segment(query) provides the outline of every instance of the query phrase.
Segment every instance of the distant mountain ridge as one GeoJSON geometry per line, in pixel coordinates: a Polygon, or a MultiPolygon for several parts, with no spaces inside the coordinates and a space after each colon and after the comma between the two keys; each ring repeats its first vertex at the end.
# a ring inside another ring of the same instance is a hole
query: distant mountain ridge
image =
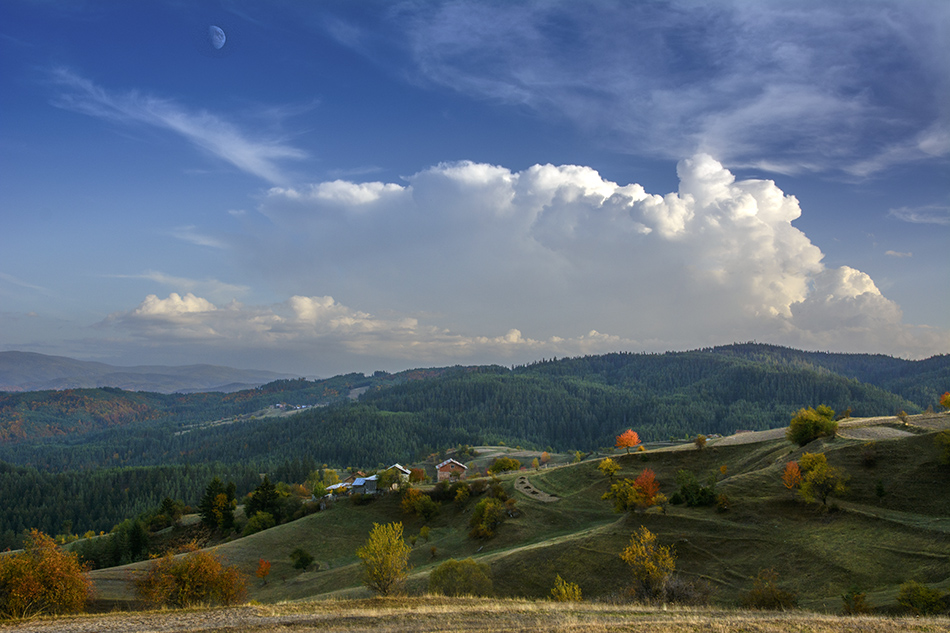
{"type": "Polygon", "coordinates": [[[127,367],[21,351],[0,352],[0,391],[14,392],[109,387],[119,388],[128,391],[145,391],[161,393],[224,392],[229,393],[252,388],[277,380],[298,377],[293,375],[261,370],[246,370],[203,364],[179,366],[148,365],[127,367]]]}

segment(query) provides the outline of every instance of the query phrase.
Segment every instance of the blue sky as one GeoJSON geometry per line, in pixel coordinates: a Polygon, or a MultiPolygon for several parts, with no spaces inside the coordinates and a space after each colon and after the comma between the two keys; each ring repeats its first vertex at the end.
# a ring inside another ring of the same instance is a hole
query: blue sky
{"type": "Polygon", "coordinates": [[[124,364],[210,363],[314,375],[450,364],[529,362],[538,358],[618,351],[667,351],[754,340],[817,350],[884,353],[916,359],[950,351],[950,4],[939,0],[839,2],[347,2],[120,3],[10,0],[0,7],[0,347],[124,364]],[[213,24],[226,32],[225,46],[215,50],[208,33],[213,24]]]}

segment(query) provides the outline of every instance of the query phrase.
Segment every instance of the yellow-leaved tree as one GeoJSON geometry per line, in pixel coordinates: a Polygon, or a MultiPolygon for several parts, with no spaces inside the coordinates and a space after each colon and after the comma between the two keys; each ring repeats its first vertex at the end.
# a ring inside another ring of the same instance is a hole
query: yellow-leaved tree
{"type": "Polygon", "coordinates": [[[620,466],[609,457],[606,457],[598,464],[597,468],[612,481],[613,478],[620,469],[620,466]]]}
{"type": "Polygon", "coordinates": [[[639,530],[632,535],[630,543],[619,556],[631,567],[634,583],[632,589],[635,597],[646,602],[663,601],[666,597],[667,587],[675,569],[675,553],[671,547],[660,545],[655,535],[642,525],[639,530]]]}
{"type": "Polygon", "coordinates": [[[397,590],[408,575],[409,570],[408,559],[411,548],[403,539],[403,524],[397,522],[384,525],[375,524],[366,543],[355,552],[362,561],[364,584],[378,594],[385,596],[397,590]]]}
{"type": "Polygon", "coordinates": [[[812,454],[805,452],[799,460],[799,466],[802,473],[802,478],[799,487],[799,495],[807,502],[821,502],[823,506],[827,504],[828,497],[832,495],[841,495],[847,490],[846,485],[847,477],[841,469],[829,465],[825,454],[821,453],[812,454]]]}

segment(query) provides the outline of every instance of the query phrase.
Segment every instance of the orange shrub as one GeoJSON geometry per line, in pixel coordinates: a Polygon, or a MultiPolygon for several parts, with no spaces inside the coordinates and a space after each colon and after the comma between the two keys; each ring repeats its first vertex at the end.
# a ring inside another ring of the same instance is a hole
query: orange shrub
{"type": "Polygon", "coordinates": [[[134,581],[137,594],[143,599],[156,604],[180,607],[208,603],[233,604],[243,601],[246,595],[246,581],[242,573],[234,566],[225,566],[217,556],[207,551],[193,551],[180,557],[175,557],[170,553],[161,558],[153,559],[144,576],[134,581]]]}
{"type": "Polygon", "coordinates": [[[784,486],[790,490],[797,488],[800,484],[802,480],[802,476],[800,468],[797,462],[791,461],[786,464],[783,472],[782,479],[784,486]]]}
{"type": "Polygon", "coordinates": [[[42,614],[58,614],[82,611],[90,595],[91,583],[86,576],[76,554],[61,550],[50,536],[34,529],[28,535],[23,552],[0,557],[0,617],[24,618],[42,614]]]}

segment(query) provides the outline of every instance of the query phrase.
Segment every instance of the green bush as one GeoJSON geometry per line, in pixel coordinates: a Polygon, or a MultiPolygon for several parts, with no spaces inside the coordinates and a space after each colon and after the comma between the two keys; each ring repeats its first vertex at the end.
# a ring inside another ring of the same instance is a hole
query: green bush
{"type": "Polygon", "coordinates": [[[375,500],[375,495],[371,494],[359,493],[355,493],[351,495],[352,503],[357,506],[363,506],[369,504],[375,500]]]}
{"type": "Polygon", "coordinates": [[[950,466],[950,430],[944,430],[937,434],[934,439],[935,446],[941,451],[940,461],[944,465],[950,466]]]}
{"type": "Polygon", "coordinates": [[[302,548],[297,548],[289,555],[293,563],[293,567],[296,569],[306,570],[313,562],[314,558],[310,553],[302,548]]]}
{"type": "Polygon", "coordinates": [[[464,486],[458,488],[455,495],[454,500],[455,505],[462,509],[465,506],[471,495],[469,486],[464,486]]]}
{"type": "Polygon", "coordinates": [[[830,466],[827,462],[827,457],[822,453],[812,454],[805,452],[800,459],[799,463],[803,476],[798,493],[806,502],[820,502],[827,507],[828,497],[832,495],[839,496],[847,491],[846,482],[848,478],[841,469],[830,466]]]}
{"type": "Polygon", "coordinates": [[[676,478],[676,482],[680,485],[679,496],[687,506],[692,507],[713,505],[716,502],[715,483],[712,479],[707,486],[702,485],[694,474],[686,470],[682,469],[677,472],[676,478]]]}
{"type": "Polygon", "coordinates": [[[475,562],[472,558],[459,561],[451,559],[441,564],[429,575],[429,589],[431,593],[449,596],[460,596],[464,595],[479,596],[492,596],[493,588],[489,565],[482,563],[475,562]]]}
{"type": "Polygon", "coordinates": [[[942,599],[942,592],[915,581],[908,581],[900,586],[897,598],[898,604],[916,615],[930,615],[942,613],[946,608],[942,599]]]}
{"type": "Polygon", "coordinates": [[[242,532],[243,536],[247,536],[270,528],[276,526],[276,520],[270,513],[264,512],[258,512],[249,519],[242,532]]]}
{"type": "Polygon", "coordinates": [[[495,474],[510,471],[515,471],[519,470],[521,465],[519,460],[507,457],[498,457],[487,470],[488,473],[495,474]]]}
{"type": "Polygon", "coordinates": [[[834,418],[835,412],[827,406],[821,405],[816,409],[812,408],[800,409],[792,419],[786,433],[786,438],[802,447],[820,437],[834,437],[837,431],[838,423],[834,418]]]}
{"type": "Polygon", "coordinates": [[[478,502],[475,507],[469,524],[472,529],[469,535],[472,538],[483,539],[489,539],[493,537],[498,527],[503,522],[506,515],[505,506],[502,502],[494,498],[484,498],[478,502]]]}

